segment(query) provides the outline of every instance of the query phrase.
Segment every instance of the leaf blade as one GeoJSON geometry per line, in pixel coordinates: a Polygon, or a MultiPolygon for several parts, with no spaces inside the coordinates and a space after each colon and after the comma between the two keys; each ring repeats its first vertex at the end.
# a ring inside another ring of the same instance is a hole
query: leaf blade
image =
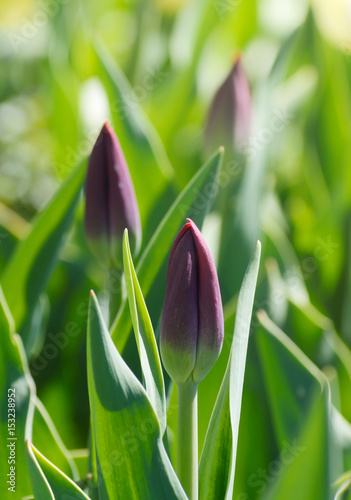
{"type": "Polygon", "coordinates": [[[126,284],[129,306],[135,335],[144,378],[146,391],[157,415],[161,426],[162,435],[164,434],[167,425],[166,418],[166,407],[165,390],[162,369],[154,333],[150,318],[135,271],[130,250],[127,230],[125,230],[123,241],[123,255],[126,284]]]}
{"type": "Polygon", "coordinates": [[[234,478],[242,395],[251,317],[259,267],[261,246],[259,242],[246,272],[239,295],[232,345],[226,371],[210,421],[200,462],[200,496],[205,500],[220,498],[233,498],[234,478]]]}
{"type": "Polygon", "coordinates": [[[48,499],[63,498],[69,498],[73,500],[89,500],[89,497],[68,477],[48,460],[35,448],[33,444],[27,441],[27,449],[28,465],[35,498],[39,498],[44,500],[48,499]]]}
{"type": "Polygon", "coordinates": [[[113,342],[105,325],[96,298],[92,292],[89,312],[87,350],[88,370],[88,384],[98,472],[98,488],[101,499],[115,498],[146,499],[159,498],[186,499],[186,496],[173,469],[163,445],[159,424],[151,404],[143,387],[121,357],[113,342]]]}
{"type": "MultiPolygon", "coordinates": [[[[74,210],[79,198],[85,175],[85,162],[82,162],[63,184],[43,211],[39,213],[27,238],[21,242],[5,270],[2,280],[3,291],[15,322],[17,331],[20,331],[35,305],[46,285],[57,258],[59,249],[63,241],[64,235],[72,223],[74,210]]],[[[26,344],[26,339],[24,338],[27,353],[30,347],[26,344]]]]}

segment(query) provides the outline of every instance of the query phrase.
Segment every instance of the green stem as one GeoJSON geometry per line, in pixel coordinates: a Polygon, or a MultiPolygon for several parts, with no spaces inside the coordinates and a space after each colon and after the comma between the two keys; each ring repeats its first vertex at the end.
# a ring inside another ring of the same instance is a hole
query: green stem
{"type": "Polygon", "coordinates": [[[190,500],[198,500],[198,425],[197,402],[197,384],[189,383],[177,384],[178,394],[178,422],[177,445],[177,474],[182,485],[190,500]]]}

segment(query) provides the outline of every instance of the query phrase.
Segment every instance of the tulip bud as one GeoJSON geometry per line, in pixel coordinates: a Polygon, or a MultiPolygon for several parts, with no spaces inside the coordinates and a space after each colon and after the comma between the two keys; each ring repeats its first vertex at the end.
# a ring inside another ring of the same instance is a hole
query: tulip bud
{"type": "Polygon", "coordinates": [[[223,342],[224,326],[222,303],[216,268],[209,249],[200,231],[191,220],[187,219],[188,221],[177,235],[171,250],[168,269],[166,294],[161,323],[160,346],[162,359],[166,370],[172,379],[178,384],[184,383],[188,379],[195,383],[200,382],[210,370],[220,354],[223,342]]]}
{"type": "Polygon", "coordinates": [[[123,230],[127,228],[129,233],[131,249],[134,254],[139,250],[141,237],[141,225],[138,207],[133,185],[127,165],[117,137],[109,124],[105,123],[93,148],[89,161],[86,182],[85,232],[92,251],[105,265],[121,268],[123,260],[122,255],[123,230]]]}
{"type": "Polygon", "coordinates": [[[216,93],[210,109],[208,119],[205,130],[206,143],[210,149],[216,148],[220,145],[224,145],[227,151],[235,148],[240,150],[243,146],[244,142],[249,139],[251,112],[251,101],[249,85],[239,56],[236,60],[232,69],[228,76],[216,93]]]}

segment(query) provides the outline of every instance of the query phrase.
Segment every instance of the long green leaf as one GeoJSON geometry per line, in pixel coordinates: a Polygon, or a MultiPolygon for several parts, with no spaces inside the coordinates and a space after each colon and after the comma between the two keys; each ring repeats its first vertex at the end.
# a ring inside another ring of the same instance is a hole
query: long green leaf
{"type": "MultiPolygon", "coordinates": [[[[1,423],[1,435],[7,438],[7,443],[11,443],[11,438],[15,438],[16,465],[16,492],[20,497],[29,495],[32,491],[26,464],[25,439],[30,439],[43,448],[46,454],[69,475],[77,479],[77,471],[73,460],[60,438],[47,412],[35,395],[35,386],[28,367],[21,338],[14,331],[14,322],[0,287],[0,387],[2,396],[0,400],[1,413],[7,416],[7,398],[14,393],[8,389],[15,389],[15,429],[12,428],[12,421],[9,429],[7,418],[1,423]]],[[[4,475],[4,485],[7,480],[6,475],[9,471],[8,456],[8,450],[6,446],[0,453],[1,470],[4,475]]],[[[5,498],[13,498],[13,493],[7,489],[3,496],[5,498]]]]}
{"type": "Polygon", "coordinates": [[[0,450],[0,465],[2,485],[2,499],[13,499],[17,494],[19,498],[31,494],[31,488],[26,468],[25,451],[25,437],[30,433],[33,414],[33,404],[31,400],[35,392],[35,388],[32,380],[28,374],[23,346],[20,337],[14,333],[14,322],[0,287],[0,411],[1,415],[0,428],[0,433],[3,439],[3,445],[0,450]],[[12,485],[6,483],[9,479],[10,467],[15,466],[16,477],[15,494],[9,489],[12,485]],[[15,450],[15,464],[8,463],[9,454],[11,449],[10,444],[15,450]],[[8,397],[14,398],[15,402],[8,400],[8,397]],[[7,420],[9,415],[12,420],[7,420]]]}
{"type": "MultiPolygon", "coordinates": [[[[213,199],[213,194],[216,189],[217,176],[222,162],[223,150],[221,150],[214,155],[210,159],[197,173],[180,194],[166,214],[149,242],[138,263],[136,270],[140,284],[145,297],[146,297],[170,249],[172,242],[180,228],[186,217],[191,217],[200,228],[203,222],[204,217],[210,204],[213,199]]],[[[131,327],[131,320],[126,302],[122,306],[120,313],[114,322],[111,329],[113,340],[120,351],[124,349],[131,327]]]]}
{"type": "Polygon", "coordinates": [[[27,441],[27,461],[28,469],[34,494],[34,498],[39,498],[42,500],[55,500],[54,495],[49,483],[39,465],[34,454],[32,447],[29,441],[27,441]]]}
{"type": "Polygon", "coordinates": [[[342,475],[342,476],[333,486],[337,488],[337,490],[334,497],[334,500],[351,500],[351,473],[350,471],[346,473],[342,475]]]}
{"type": "Polygon", "coordinates": [[[187,499],[164,448],[159,423],[145,390],[123,360],[113,343],[102,317],[95,295],[92,293],[89,312],[87,348],[88,380],[89,395],[93,430],[96,449],[96,457],[98,477],[97,484],[100,500],[116,499],[145,500],[158,498],[177,499],[187,499]]]}
{"type": "Polygon", "coordinates": [[[200,462],[200,498],[206,500],[221,498],[231,499],[233,495],[235,467],[238,439],[242,397],[248,343],[253,305],[259,267],[261,246],[258,241],[256,249],[246,272],[239,295],[232,346],[227,368],[210,422],[200,462]]]}
{"type": "Polygon", "coordinates": [[[159,356],[155,337],[152,325],[142,293],[135,271],[130,251],[127,229],[125,230],[123,242],[123,254],[124,268],[127,292],[134,333],[136,338],[145,385],[146,391],[157,415],[160,423],[162,434],[165,432],[167,424],[166,419],[166,409],[165,390],[161,364],[159,356]]]}
{"type": "Polygon", "coordinates": [[[280,472],[270,484],[265,484],[265,492],[264,499],[271,500],[304,498],[329,499],[331,481],[340,474],[341,460],[341,451],[336,443],[332,442],[330,424],[330,397],[327,379],[307,357],[268,317],[263,311],[257,314],[262,327],[258,330],[258,343],[268,397],[270,402],[275,432],[280,452],[277,461],[280,467],[280,472]]]}
{"type": "MultiPolygon", "coordinates": [[[[58,252],[63,242],[65,234],[72,223],[74,212],[85,177],[85,163],[83,162],[64,183],[50,202],[38,216],[33,224],[33,228],[26,239],[20,244],[5,270],[2,280],[3,291],[15,322],[16,330],[20,332],[26,320],[27,324],[36,304],[47,283],[58,256],[58,252]]],[[[27,353],[30,348],[26,343],[25,337],[24,342],[27,353]]]]}
{"type": "Polygon", "coordinates": [[[89,498],[76,484],[48,460],[27,440],[27,448],[28,466],[34,494],[35,498],[39,500],[68,498],[72,500],[89,500],[89,498]]]}
{"type": "Polygon", "coordinates": [[[33,422],[32,443],[38,448],[40,448],[44,455],[59,468],[66,475],[75,480],[79,479],[77,469],[73,459],[58,433],[50,416],[41,401],[37,398],[35,398],[35,408],[33,422]]]}

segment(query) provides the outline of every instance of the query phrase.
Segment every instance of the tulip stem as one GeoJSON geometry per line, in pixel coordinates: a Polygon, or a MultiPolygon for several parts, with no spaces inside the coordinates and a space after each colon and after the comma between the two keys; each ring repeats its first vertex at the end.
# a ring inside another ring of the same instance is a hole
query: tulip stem
{"type": "Polygon", "coordinates": [[[184,489],[190,500],[198,500],[198,425],[197,402],[197,384],[188,382],[183,384],[177,384],[178,394],[178,423],[177,446],[177,473],[180,481],[184,489]]]}

